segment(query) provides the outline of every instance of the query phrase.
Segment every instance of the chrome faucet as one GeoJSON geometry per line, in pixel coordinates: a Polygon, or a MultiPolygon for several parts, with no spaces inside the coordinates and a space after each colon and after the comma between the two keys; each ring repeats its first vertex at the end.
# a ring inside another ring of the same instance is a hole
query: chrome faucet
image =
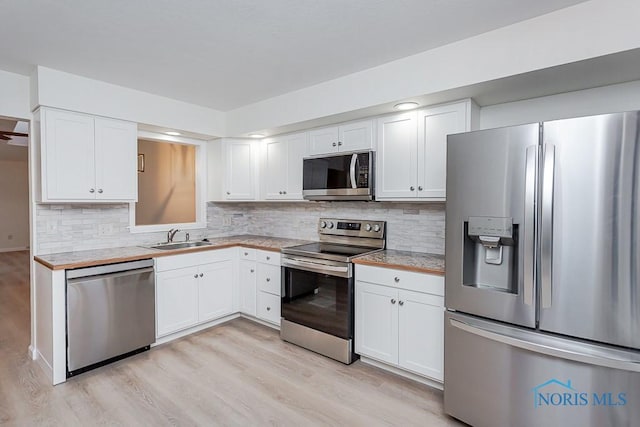
{"type": "Polygon", "coordinates": [[[176,233],[180,231],[179,229],[173,229],[173,228],[169,230],[167,234],[167,243],[172,243],[173,241],[173,239],[176,233]]]}

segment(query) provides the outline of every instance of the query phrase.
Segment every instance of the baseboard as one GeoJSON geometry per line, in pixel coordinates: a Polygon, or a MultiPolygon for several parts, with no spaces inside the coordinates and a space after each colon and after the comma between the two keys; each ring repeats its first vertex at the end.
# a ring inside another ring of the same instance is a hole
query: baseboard
{"type": "Polygon", "coordinates": [[[35,359],[36,363],[40,366],[45,374],[50,380],[52,385],[55,385],[53,378],[53,370],[49,363],[48,362],[36,348],[36,354],[35,359]]]}
{"type": "Polygon", "coordinates": [[[207,329],[211,327],[216,326],[234,319],[240,317],[240,313],[236,313],[205,323],[201,324],[161,337],[157,338],[156,342],[153,344],[151,344],[151,347],[166,343],[185,336],[207,329]]]}
{"type": "Polygon", "coordinates": [[[25,247],[21,247],[5,248],[0,248],[0,253],[9,252],[13,252],[30,250],[28,246],[25,247]]]}
{"type": "Polygon", "coordinates": [[[240,313],[240,317],[250,320],[254,322],[271,328],[279,331],[280,330],[280,326],[263,320],[253,316],[244,313],[240,313]]]}
{"type": "Polygon", "coordinates": [[[363,356],[359,357],[362,362],[379,368],[395,374],[412,380],[442,391],[443,389],[443,385],[442,383],[413,373],[387,364],[382,362],[377,361],[363,356]]]}
{"type": "Polygon", "coordinates": [[[36,360],[38,358],[38,354],[36,349],[33,345],[29,345],[28,350],[29,355],[32,360],[36,360]]]}

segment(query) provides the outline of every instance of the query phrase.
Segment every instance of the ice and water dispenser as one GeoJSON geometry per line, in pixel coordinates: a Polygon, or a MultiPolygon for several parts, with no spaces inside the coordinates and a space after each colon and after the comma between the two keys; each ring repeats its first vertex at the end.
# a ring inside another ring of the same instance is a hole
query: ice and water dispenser
{"type": "Polygon", "coordinates": [[[518,261],[518,224],[513,224],[513,218],[497,217],[470,217],[464,223],[463,284],[467,286],[482,287],[488,287],[507,292],[517,293],[518,261]]]}

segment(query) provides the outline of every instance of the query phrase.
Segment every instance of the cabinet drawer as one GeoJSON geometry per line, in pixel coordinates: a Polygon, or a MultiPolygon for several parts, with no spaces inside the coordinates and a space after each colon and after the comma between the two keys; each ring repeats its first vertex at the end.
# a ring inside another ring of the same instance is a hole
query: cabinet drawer
{"type": "Polygon", "coordinates": [[[256,258],[256,249],[240,247],[239,250],[239,259],[243,260],[255,260],[256,258]]]}
{"type": "Polygon", "coordinates": [[[224,248],[226,249],[208,250],[200,252],[167,256],[155,258],[155,268],[157,272],[200,265],[215,262],[230,260],[234,259],[234,248],[224,248]]]}
{"type": "Polygon", "coordinates": [[[396,288],[431,294],[440,296],[444,296],[444,278],[443,276],[379,267],[356,265],[356,271],[355,276],[356,280],[387,286],[391,286],[396,288]]]}
{"type": "Polygon", "coordinates": [[[257,317],[264,320],[280,325],[281,304],[281,300],[279,296],[264,292],[259,291],[257,297],[258,301],[257,312],[257,317]]]}
{"type": "Polygon", "coordinates": [[[281,295],[281,267],[267,264],[257,264],[257,281],[259,290],[279,296],[281,295]]]}
{"type": "Polygon", "coordinates": [[[263,263],[280,266],[280,253],[278,252],[267,251],[261,250],[257,250],[257,261],[263,263]]]}

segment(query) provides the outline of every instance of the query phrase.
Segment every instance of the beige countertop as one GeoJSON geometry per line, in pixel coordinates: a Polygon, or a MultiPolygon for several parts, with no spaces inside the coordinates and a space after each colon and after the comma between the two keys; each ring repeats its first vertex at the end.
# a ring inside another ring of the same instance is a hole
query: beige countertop
{"type": "Polygon", "coordinates": [[[352,261],[357,264],[391,268],[440,275],[444,275],[445,271],[445,264],[444,255],[403,251],[393,250],[386,250],[355,258],[352,261]]]}
{"type": "Polygon", "coordinates": [[[286,247],[309,243],[309,241],[252,235],[239,235],[235,236],[213,238],[209,238],[211,245],[191,248],[167,250],[156,249],[140,246],[77,251],[34,256],[34,259],[41,264],[53,270],[59,270],[130,261],[172,255],[239,246],[247,247],[277,252],[286,247]]]}

